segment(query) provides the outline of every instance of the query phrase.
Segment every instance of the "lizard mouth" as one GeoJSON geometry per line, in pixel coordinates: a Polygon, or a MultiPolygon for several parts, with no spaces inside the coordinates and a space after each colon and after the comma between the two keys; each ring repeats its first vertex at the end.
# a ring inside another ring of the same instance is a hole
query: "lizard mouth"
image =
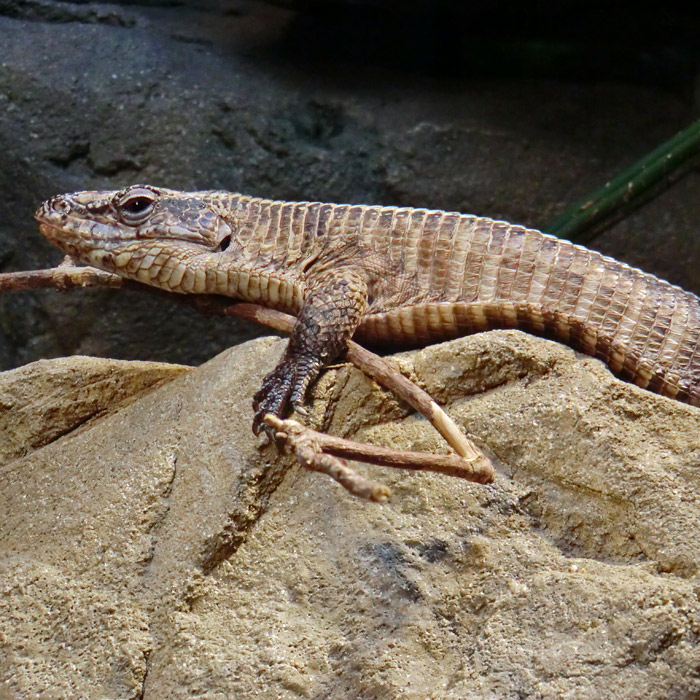
{"type": "Polygon", "coordinates": [[[59,225],[39,220],[40,221],[39,230],[43,236],[53,243],[58,244],[62,247],[65,243],[78,238],[71,229],[64,228],[59,225]]]}
{"type": "Polygon", "coordinates": [[[76,259],[80,258],[80,246],[76,245],[79,241],[68,232],[60,227],[53,224],[45,223],[40,221],[39,229],[41,233],[46,239],[65,253],[76,259]]]}
{"type": "Polygon", "coordinates": [[[40,219],[36,218],[40,221],[39,229],[42,235],[46,238],[51,241],[55,241],[64,237],[60,235],[65,233],[63,229],[59,226],[45,222],[40,219]]]}
{"type": "Polygon", "coordinates": [[[56,231],[61,231],[62,229],[58,226],[43,222],[40,221],[39,229],[42,235],[48,236],[51,232],[56,231]]]}

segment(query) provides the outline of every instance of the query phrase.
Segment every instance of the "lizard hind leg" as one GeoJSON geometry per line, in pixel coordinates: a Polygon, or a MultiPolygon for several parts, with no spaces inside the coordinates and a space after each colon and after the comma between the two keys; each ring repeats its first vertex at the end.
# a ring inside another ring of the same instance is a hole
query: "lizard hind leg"
{"type": "Polygon", "coordinates": [[[367,285],[362,275],[351,268],[337,268],[325,272],[310,285],[283,357],[277,367],[264,378],[260,390],[255,394],[253,404],[255,412],[253,430],[257,435],[264,425],[264,416],[269,412],[282,419],[290,407],[305,415],[304,402],[309,385],[316,379],[322,368],[343,352],[365,313],[367,305],[367,285]]]}

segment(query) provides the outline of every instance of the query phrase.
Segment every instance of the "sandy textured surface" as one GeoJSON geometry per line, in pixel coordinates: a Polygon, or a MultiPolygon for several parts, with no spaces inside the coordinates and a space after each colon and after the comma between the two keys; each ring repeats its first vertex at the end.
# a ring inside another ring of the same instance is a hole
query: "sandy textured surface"
{"type": "MultiPolygon", "coordinates": [[[[0,697],[5,698],[445,698],[695,698],[699,693],[700,411],[617,382],[601,364],[558,345],[514,332],[493,332],[401,356],[401,361],[493,457],[499,474],[487,488],[435,475],[413,474],[360,465],[356,468],[393,487],[392,501],[382,506],[358,501],[321,475],[304,472],[259,443],[250,431],[252,394],[284,346],[268,338],[227,351],[196,370],[80,358],[45,362],[0,375],[3,462],[0,472],[0,697]]],[[[313,418],[335,433],[399,447],[435,451],[443,448],[432,428],[356,372],[343,368],[325,374],[316,390],[313,418]]]]}

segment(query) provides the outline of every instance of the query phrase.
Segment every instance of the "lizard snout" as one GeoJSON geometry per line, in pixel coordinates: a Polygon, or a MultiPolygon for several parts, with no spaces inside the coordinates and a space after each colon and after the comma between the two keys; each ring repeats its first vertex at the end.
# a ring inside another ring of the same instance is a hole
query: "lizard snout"
{"type": "Polygon", "coordinates": [[[42,223],[53,224],[61,223],[68,215],[71,209],[70,205],[64,195],[58,195],[42,203],[35,213],[35,219],[42,223]]]}

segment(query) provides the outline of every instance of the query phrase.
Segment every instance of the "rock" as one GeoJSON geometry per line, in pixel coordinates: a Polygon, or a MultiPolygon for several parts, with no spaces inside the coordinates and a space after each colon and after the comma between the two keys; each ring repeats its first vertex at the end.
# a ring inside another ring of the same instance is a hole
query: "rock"
{"type": "Polygon", "coordinates": [[[130,362],[75,356],[51,361],[41,361],[4,373],[0,394],[0,432],[4,437],[0,450],[0,461],[5,462],[34,450],[80,428],[93,419],[134,401],[143,394],[171,380],[190,369],[183,366],[143,362],[130,362]]]}
{"type": "MultiPolygon", "coordinates": [[[[682,36],[695,39],[694,24],[661,9],[656,23],[641,9],[621,15],[620,31],[606,30],[627,40],[610,54],[601,53],[601,41],[591,41],[580,65],[559,60],[563,36],[570,36],[571,14],[600,23],[597,6],[531,8],[520,3],[487,9],[488,3],[446,3],[457,9],[413,15],[407,2],[378,14],[359,6],[340,16],[274,8],[261,3],[219,2],[63,2],[51,0],[4,0],[0,12],[0,271],[19,270],[55,265],[62,257],[40,237],[32,215],[40,201],[57,193],[94,188],[118,189],[138,181],[185,189],[223,188],[268,197],[423,206],[491,216],[527,225],[544,226],[563,210],[697,118],[682,77],[696,64],[693,53],[684,54],[682,36]],[[537,27],[535,48],[531,36],[511,37],[498,28],[511,19],[511,29],[537,27]],[[674,37],[666,53],[648,45],[649,34],[674,37]],[[548,46],[540,34],[556,15],[561,26],[548,46]],[[640,45],[629,43],[637,22],[648,24],[640,45]],[[542,65],[570,67],[563,75],[541,74],[542,65]],[[453,12],[475,13],[474,21],[456,21],[453,12]],[[531,19],[534,11],[547,12],[543,23],[531,19]]],[[[103,291],[59,296],[46,291],[0,297],[0,368],[8,369],[47,356],[82,354],[196,364],[258,331],[228,319],[213,321],[148,297],[103,291]]],[[[700,180],[692,174],[594,242],[597,248],[699,292],[700,244],[695,228],[700,215],[700,180]]]]}
{"type": "MultiPolygon", "coordinates": [[[[0,640],[0,697],[221,698],[375,697],[388,698],[690,698],[700,693],[700,612],[697,553],[700,542],[700,411],[616,381],[602,364],[554,343],[509,330],[462,339],[398,357],[403,369],[419,380],[493,457],[498,471],[495,484],[484,487],[437,475],[408,473],[361,465],[356,468],[393,488],[392,501],[382,506],[359,501],[326,478],[291,465],[270,446],[261,448],[250,431],[252,393],[281,354],[282,341],[267,339],[239,346],[188,372],[174,368],[171,381],[126,403],[106,379],[99,416],[0,465],[0,640]]],[[[343,367],[325,373],[315,391],[312,420],[334,433],[402,448],[435,451],[445,449],[431,427],[356,371],[343,367]]],[[[86,392],[85,375],[94,386],[115,367],[81,358],[25,368],[24,402],[37,405],[47,392],[46,375],[59,382],[66,407],[86,392]]],[[[16,383],[15,373],[0,375],[0,396],[16,383]]],[[[142,369],[126,365],[131,383],[142,369]]]]}

